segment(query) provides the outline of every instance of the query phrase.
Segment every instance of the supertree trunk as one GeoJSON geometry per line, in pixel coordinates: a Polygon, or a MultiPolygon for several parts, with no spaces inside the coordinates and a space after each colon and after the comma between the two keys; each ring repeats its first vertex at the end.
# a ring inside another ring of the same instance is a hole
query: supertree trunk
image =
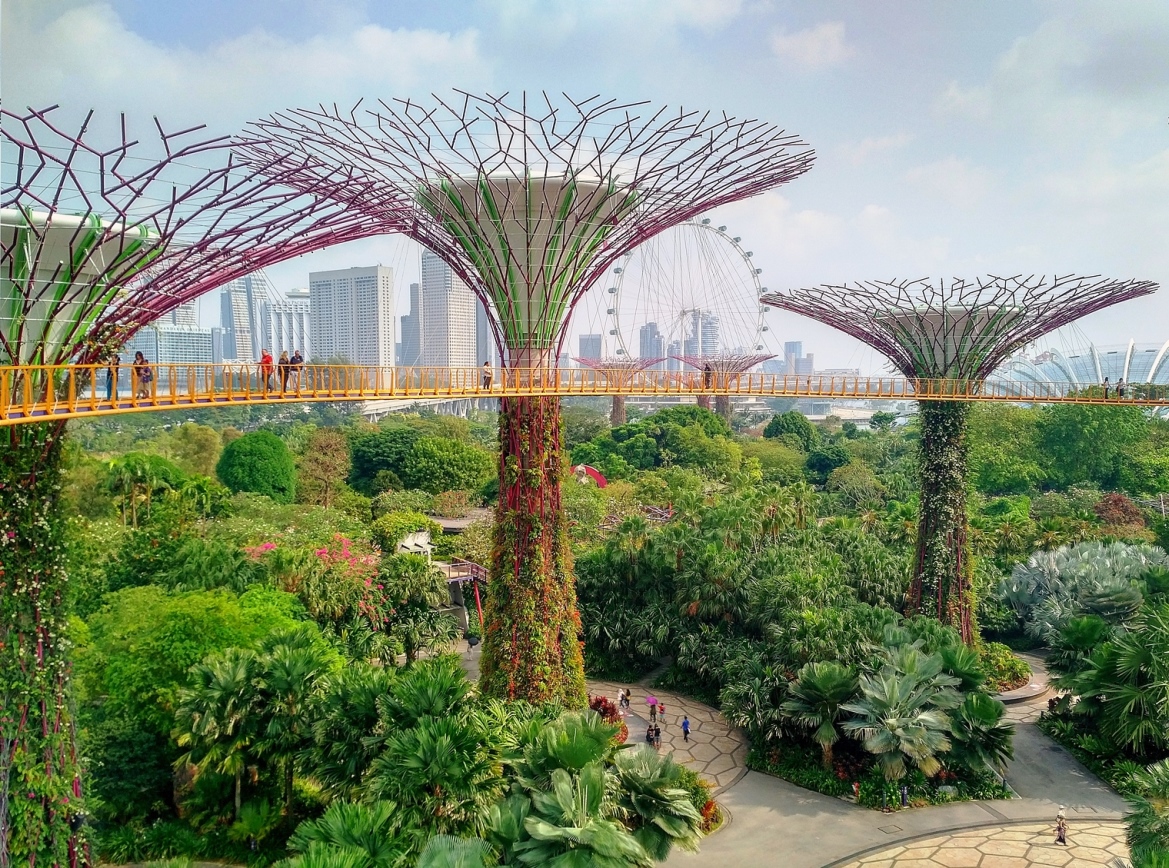
{"type": "Polygon", "coordinates": [[[76,865],[79,857],[71,820],[81,814],[80,772],[76,754],[66,634],[67,598],[59,498],[62,470],[64,423],[17,425],[8,429],[0,461],[0,864],[76,865]]]}
{"type": "Polygon", "coordinates": [[[725,420],[729,425],[731,421],[731,400],[729,395],[717,395],[714,400],[715,412],[725,420]]]}
{"type": "Polygon", "coordinates": [[[907,601],[907,614],[923,614],[955,627],[968,645],[974,642],[972,567],[969,550],[966,493],[968,456],[967,429],[970,404],[959,402],[922,401],[919,412],[921,430],[919,451],[920,497],[916,568],[907,601]]]}
{"type": "Polygon", "coordinates": [[[572,560],[560,498],[560,401],[553,397],[502,398],[500,417],[500,486],[494,545],[485,612],[485,630],[480,683],[484,694],[510,699],[557,702],[569,707],[584,707],[587,702],[572,560]]]}
{"type": "Polygon", "coordinates": [[[712,401],[712,396],[708,395],[699,395],[697,398],[697,405],[702,408],[709,410],[711,409],[712,401]]]}
{"type": "Polygon", "coordinates": [[[616,427],[626,424],[627,418],[625,397],[622,395],[614,395],[612,399],[611,420],[611,426],[616,427]]]}

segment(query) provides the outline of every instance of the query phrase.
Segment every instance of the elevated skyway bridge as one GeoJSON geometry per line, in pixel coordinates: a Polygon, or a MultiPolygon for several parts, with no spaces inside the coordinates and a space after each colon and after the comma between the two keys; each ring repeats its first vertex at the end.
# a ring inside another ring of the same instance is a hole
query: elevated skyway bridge
{"type": "Polygon", "coordinates": [[[1122,397],[1101,387],[1077,388],[1068,384],[998,380],[975,381],[881,376],[790,376],[779,374],[648,370],[622,376],[607,376],[604,370],[584,368],[495,369],[490,385],[485,385],[481,368],[415,367],[377,367],[346,365],[308,365],[290,373],[286,384],[279,370],[265,377],[256,364],[150,364],[150,381],[141,383],[140,371],[127,364],[120,368],[116,389],[110,389],[104,365],[0,366],[0,426],[158,410],[195,409],[246,404],[293,404],[324,401],[348,402],[539,396],[752,396],[762,398],[965,401],[1043,404],[1126,404],[1155,408],[1169,407],[1169,385],[1131,384],[1122,397]]]}

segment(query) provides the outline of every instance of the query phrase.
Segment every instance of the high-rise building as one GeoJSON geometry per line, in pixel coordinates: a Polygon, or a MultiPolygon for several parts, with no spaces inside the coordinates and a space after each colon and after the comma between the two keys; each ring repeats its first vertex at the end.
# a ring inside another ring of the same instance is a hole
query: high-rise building
{"type": "Polygon", "coordinates": [[[265,328],[267,347],[277,359],[281,352],[287,352],[291,356],[298,348],[306,359],[312,358],[311,333],[311,296],[309,288],[296,288],[289,291],[285,297],[266,301],[262,306],[262,318],[265,328]]]}
{"type": "Polygon", "coordinates": [[[667,361],[666,359],[667,370],[674,371],[681,371],[685,366],[677,357],[683,354],[683,341],[670,341],[667,347],[667,361]]]}
{"type": "Polygon", "coordinates": [[[271,285],[264,272],[260,271],[234,280],[221,288],[221,327],[223,331],[223,357],[229,361],[254,361],[259,359],[267,331],[263,324],[263,310],[265,302],[274,294],[271,285]]]}
{"type": "Polygon", "coordinates": [[[421,288],[420,283],[411,283],[409,287],[410,306],[409,313],[401,317],[401,348],[398,358],[398,364],[409,367],[418,366],[421,362],[421,341],[422,337],[421,326],[422,319],[421,288]]]}
{"type": "Polygon", "coordinates": [[[499,358],[494,335],[487,309],[481,299],[476,298],[476,358],[479,363],[488,362],[496,367],[499,358]]]}
{"type": "Polygon", "coordinates": [[[309,278],[310,303],[312,322],[313,357],[319,359],[344,359],[354,364],[374,366],[390,366],[394,365],[395,333],[393,270],[382,266],[371,266],[310,273],[309,278]]]}
{"type": "Polygon", "coordinates": [[[790,375],[811,375],[815,373],[814,360],[813,354],[803,355],[802,341],[790,341],[784,343],[784,366],[783,373],[790,375]]]}
{"type": "MultiPolygon", "coordinates": [[[[639,358],[643,359],[658,358],[665,356],[665,337],[660,331],[656,322],[646,322],[639,330],[639,358]]],[[[653,365],[653,369],[665,369],[667,362],[659,362],[653,365]]]]}
{"type": "Polygon", "coordinates": [[[578,358],[585,359],[601,359],[603,350],[602,347],[602,334],[583,334],[579,336],[579,347],[578,358]]]}
{"type": "Polygon", "coordinates": [[[478,299],[462,279],[458,277],[442,259],[427,251],[421,255],[421,364],[425,366],[448,367],[477,367],[483,360],[477,360],[478,340],[476,329],[476,312],[479,305],[478,299]]]}
{"type": "Polygon", "coordinates": [[[711,312],[697,309],[690,312],[689,321],[683,344],[685,355],[701,355],[706,356],[718,354],[720,346],[719,341],[719,317],[711,312]]]}

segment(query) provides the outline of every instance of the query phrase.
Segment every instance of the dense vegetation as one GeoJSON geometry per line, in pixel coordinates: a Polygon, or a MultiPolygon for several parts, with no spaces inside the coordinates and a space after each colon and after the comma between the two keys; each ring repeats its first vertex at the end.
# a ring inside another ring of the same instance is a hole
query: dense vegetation
{"type": "MultiPolygon", "coordinates": [[[[539,864],[581,848],[616,865],[644,865],[697,842],[708,796],[692,774],[651,752],[617,751],[614,727],[588,712],[486,699],[444,654],[461,631],[450,613],[445,578],[418,555],[393,554],[397,543],[413,530],[431,530],[436,556],[491,560],[492,520],[480,517],[460,536],[442,536],[434,517],[462,516],[496,498],[494,421],[406,414],[373,426],[321,410],[293,419],[232,409],[229,416],[162,414],[78,425],[71,439],[64,490],[78,715],[91,841],[112,862],[186,856],[356,865],[539,864]]],[[[672,658],[662,684],[718,705],[752,738],[751,764],[822,792],[859,795],[861,804],[921,803],[1001,793],[994,772],[1012,751],[995,692],[1026,680],[1027,668],[1007,648],[1050,647],[1052,668],[1072,695],[1052,711],[1046,727],[1138,799],[1145,837],[1165,828],[1164,662],[1169,649],[1167,522],[1138,502],[1169,487],[1169,426],[1122,407],[976,408],[970,414],[970,519],[979,635],[972,649],[934,620],[902,617],[917,524],[916,427],[880,413],[866,429],[781,412],[754,433],[737,433],[716,415],[693,407],[668,409],[611,429],[601,413],[580,405],[564,411],[564,452],[609,476],[604,490],[564,472],[563,507],[579,581],[582,638],[589,674],[631,679],[672,658]],[[895,733],[882,723],[895,715],[912,723],[895,733]]]]}

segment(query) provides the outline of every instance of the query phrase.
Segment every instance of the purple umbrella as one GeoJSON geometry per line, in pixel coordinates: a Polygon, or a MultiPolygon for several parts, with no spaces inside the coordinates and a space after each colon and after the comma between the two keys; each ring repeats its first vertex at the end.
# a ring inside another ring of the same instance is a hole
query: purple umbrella
{"type": "Polygon", "coordinates": [[[645,701],[648,706],[653,706],[658,704],[658,700],[654,696],[650,695],[646,697],[645,701]]]}

